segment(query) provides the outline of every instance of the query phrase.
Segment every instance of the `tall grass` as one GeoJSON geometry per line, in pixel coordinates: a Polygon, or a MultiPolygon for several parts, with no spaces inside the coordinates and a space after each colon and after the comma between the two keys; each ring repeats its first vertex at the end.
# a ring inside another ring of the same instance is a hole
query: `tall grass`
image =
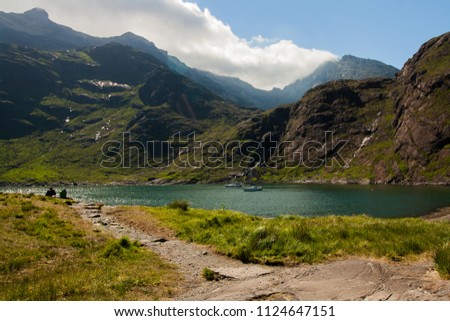
{"type": "Polygon", "coordinates": [[[217,251],[245,262],[254,262],[270,264],[282,264],[299,262],[314,263],[334,258],[355,255],[371,257],[384,257],[396,261],[415,258],[424,254],[432,254],[436,249],[447,241],[450,234],[450,223],[427,222],[419,218],[381,219],[364,216],[341,217],[335,216],[308,218],[286,216],[268,219],[227,211],[218,210],[214,211],[191,209],[185,213],[165,208],[147,208],[146,210],[152,218],[156,218],[163,225],[175,230],[178,237],[193,242],[213,245],[217,251]]]}

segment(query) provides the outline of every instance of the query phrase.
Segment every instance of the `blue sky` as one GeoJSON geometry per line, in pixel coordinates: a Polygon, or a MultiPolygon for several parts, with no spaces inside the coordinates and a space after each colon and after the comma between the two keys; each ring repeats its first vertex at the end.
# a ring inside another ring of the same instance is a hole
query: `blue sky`
{"type": "Polygon", "coordinates": [[[433,37],[450,31],[450,0],[431,0],[425,1],[409,0],[379,0],[375,1],[355,0],[276,0],[262,0],[256,1],[234,0],[194,0],[202,8],[208,8],[214,15],[225,23],[230,25],[234,33],[243,38],[249,39],[255,35],[260,34],[264,37],[272,39],[291,39],[298,45],[302,47],[324,49],[340,56],[350,54],[360,57],[377,59],[400,68],[417,51],[421,44],[433,37]]]}
{"type": "Polygon", "coordinates": [[[399,68],[417,51],[421,44],[433,37],[450,31],[450,0],[430,0],[426,1],[386,0],[370,1],[358,0],[152,0],[0,0],[0,11],[20,13],[35,7],[41,7],[48,12],[51,20],[95,36],[115,36],[130,31],[146,38],[192,67],[210,71],[220,75],[237,77],[261,89],[281,88],[312,73],[320,64],[350,54],[358,57],[376,59],[399,68]]]}

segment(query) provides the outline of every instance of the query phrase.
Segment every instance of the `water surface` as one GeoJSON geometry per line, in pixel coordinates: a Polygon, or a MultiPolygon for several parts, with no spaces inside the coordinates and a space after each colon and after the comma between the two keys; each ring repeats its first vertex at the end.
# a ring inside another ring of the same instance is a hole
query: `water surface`
{"type": "MultiPolygon", "coordinates": [[[[374,186],[342,185],[296,184],[294,185],[265,185],[263,191],[250,193],[244,192],[240,189],[226,188],[222,185],[184,185],[162,186],[74,186],[66,187],[69,196],[85,202],[100,202],[110,205],[137,205],[162,206],[179,199],[185,199],[191,202],[193,207],[212,209],[218,209],[222,208],[236,210],[251,214],[270,217],[286,214],[290,214],[306,216],[320,216],[332,214],[343,215],[365,214],[376,217],[411,217],[423,215],[441,207],[450,206],[450,187],[410,186],[374,186]]],[[[45,194],[47,187],[1,187],[0,191],[7,192],[13,192],[45,194]]],[[[62,187],[54,187],[58,192],[62,187]]]]}

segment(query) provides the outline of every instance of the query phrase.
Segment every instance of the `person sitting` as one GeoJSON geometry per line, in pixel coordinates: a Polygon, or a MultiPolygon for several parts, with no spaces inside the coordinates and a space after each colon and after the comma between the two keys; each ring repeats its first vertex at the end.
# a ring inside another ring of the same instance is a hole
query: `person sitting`
{"type": "Polygon", "coordinates": [[[55,197],[56,195],[56,191],[52,188],[51,188],[46,192],[45,196],[48,197],[55,197]]]}
{"type": "Polygon", "coordinates": [[[66,199],[67,197],[67,193],[66,189],[63,189],[59,194],[61,199],[66,199]]]}

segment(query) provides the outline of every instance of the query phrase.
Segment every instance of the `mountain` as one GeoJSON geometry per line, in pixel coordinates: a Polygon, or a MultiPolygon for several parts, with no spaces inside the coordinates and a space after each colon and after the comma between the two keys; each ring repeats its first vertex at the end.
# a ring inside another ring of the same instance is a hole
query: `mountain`
{"type": "Polygon", "coordinates": [[[0,42],[7,43],[14,43],[19,45],[28,46],[38,49],[49,50],[63,50],[98,45],[98,39],[53,22],[49,18],[48,14],[44,9],[35,8],[22,14],[8,13],[0,12],[0,42]]]}
{"type": "Polygon", "coordinates": [[[8,13],[0,12],[0,43],[8,43],[31,47],[37,49],[52,51],[58,51],[84,48],[82,47],[101,46],[113,42],[129,46],[152,55],[163,62],[167,61],[167,53],[159,49],[151,42],[130,32],[124,34],[120,36],[105,38],[94,37],[74,30],[68,27],[57,24],[50,20],[47,12],[44,9],[34,8],[22,14],[8,13]]]}
{"type": "Polygon", "coordinates": [[[196,81],[217,94],[224,99],[239,105],[267,109],[280,105],[294,102],[300,99],[304,95],[306,91],[316,86],[333,80],[346,79],[361,79],[378,77],[385,78],[394,78],[396,74],[399,70],[394,67],[375,60],[358,58],[350,55],[346,55],[339,60],[326,62],[321,65],[310,75],[302,79],[298,80],[282,89],[274,89],[270,91],[260,90],[237,78],[220,76],[207,72],[196,69],[188,68],[180,70],[180,73],[196,81]]]}
{"type": "Polygon", "coordinates": [[[420,49],[405,65],[396,80],[396,86],[391,94],[395,104],[395,117],[393,123],[395,128],[394,149],[406,164],[408,169],[406,177],[414,181],[418,181],[436,177],[448,183],[450,179],[450,65],[450,32],[442,36],[432,39],[423,45],[420,49]]]}
{"type": "Polygon", "coordinates": [[[176,113],[180,117],[188,119],[192,128],[201,129],[196,124],[204,120],[211,121],[223,118],[230,121],[251,114],[250,110],[237,107],[224,101],[210,91],[178,73],[173,72],[153,56],[123,45],[112,43],[98,47],[88,47],[81,50],[71,50],[59,52],[47,52],[14,45],[0,44],[0,106],[2,114],[0,132],[0,138],[15,138],[22,137],[37,131],[43,131],[60,127],[68,117],[80,114],[89,114],[98,109],[99,112],[120,108],[135,108],[138,116],[146,113],[148,107],[156,107],[176,113]]]}
{"type": "Polygon", "coordinates": [[[281,91],[281,95],[285,101],[283,102],[286,103],[296,101],[302,97],[308,90],[318,85],[326,83],[330,81],[344,79],[351,79],[356,80],[379,77],[380,78],[394,78],[396,74],[399,70],[394,67],[375,60],[358,58],[350,55],[345,55],[340,60],[325,62],[320,66],[310,75],[302,79],[297,81],[286,87],[281,91]]]}
{"type": "Polygon", "coordinates": [[[252,107],[263,109],[268,109],[283,104],[294,102],[301,98],[308,89],[331,80],[344,79],[360,79],[374,77],[393,77],[398,70],[393,67],[374,60],[362,59],[350,56],[345,56],[337,62],[329,62],[322,65],[311,75],[295,82],[282,90],[276,89],[270,91],[260,90],[237,78],[216,75],[212,73],[189,67],[175,57],[169,55],[146,39],[129,32],[117,37],[102,38],[94,37],[55,23],[50,20],[46,11],[42,9],[35,8],[22,14],[0,12],[0,42],[20,45],[48,51],[78,49],[91,46],[101,46],[113,42],[129,46],[154,56],[170,69],[198,83],[225,100],[241,106],[252,107]]]}
{"type": "MultiPolygon", "coordinates": [[[[193,78],[194,71],[172,56],[168,56],[145,39],[131,34],[125,34],[113,42],[74,49],[48,50],[8,43],[0,44],[0,182],[28,184],[56,182],[129,182],[174,183],[217,182],[244,175],[263,181],[276,182],[308,181],[341,183],[406,184],[450,184],[450,71],[450,32],[426,42],[394,78],[375,78],[355,80],[335,80],[319,85],[315,82],[335,75],[361,77],[374,70],[389,69],[377,62],[347,56],[337,62],[326,64],[308,78],[314,88],[307,91],[302,99],[264,112],[240,107],[224,99],[193,78]],[[166,155],[164,144],[152,145],[154,141],[170,141],[174,147],[173,155],[166,155]],[[175,161],[168,166],[158,166],[170,157],[175,161]],[[139,49],[116,42],[125,41],[139,49]],[[351,66],[360,66],[357,71],[351,66]]],[[[33,10],[31,20],[22,24],[36,23],[36,33],[46,34],[38,29],[49,19],[43,11],[33,10]]],[[[85,37],[64,27],[55,29],[67,32],[66,43],[85,37]]],[[[214,75],[202,73],[196,75],[213,85],[214,75]]],[[[55,45],[62,45],[63,38],[42,36],[55,45]]],[[[230,82],[248,89],[245,84],[236,80],[230,82]]],[[[228,78],[214,85],[227,84],[228,78]]]]}
{"type": "MultiPolygon", "coordinates": [[[[42,102],[52,95],[78,103],[96,103],[110,105],[114,99],[107,100],[82,92],[84,84],[87,80],[108,80],[118,83],[124,83],[131,86],[135,86],[144,81],[148,73],[163,66],[158,60],[151,56],[121,45],[108,45],[101,47],[91,47],[80,51],[48,52],[12,45],[0,45],[0,82],[1,86],[0,103],[2,114],[0,132],[0,138],[11,138],[24,136],[38,130],[52,129],[62,121],[61,115],[69,117],[69,113],[61,113],[61,105],[51,109],[42,102]]],[[[118,94],[112,98],[118,99],[118,94]]]]}
{"type": "MultiPolygon", "coordinates": [[[[140,150],[125,160],[137,165],[124,172],[119,169],[100,167],[106,156],[111,155],[111,151],[102,147],[110,142],[123,142],[125,133],[129,133],[132,146],[134,142],[161,141],[170,141],[177,132],[185,139],[191,133],[201,134],[210,130],[230,127],[259,112],[254,110],[244,109],[223,101],[220,97],[189,79],[172,71],[153,56],[132,48],[115,43],[111,43],[103,46],[87,47],[80,50],[44,51],[16,45],[0,44],[0,181],[7,181],[35,183],[59,180],[69,182],[73,180],[94,181],[106,181],[108,177],[137,176],[139,180],[147,180],[150,174],[139,170],[149,150],[140,150]]],[[[180,147],[187,143],[179,142],[180,147]]],[[[153,156],[160,156],[152,151],[153,156]]]]}
{"type": "Polygon", "coordinates": [[[280,162],[277,169],[261,169],[263,179],[277,181],[290,181],[294,180],[311,181],[374,183],[378,184],[393,183],[422,184],[450,184],[450,32],[432,39],[423,45],[420,49],[404,66],[394,79],[339,80],[320,85],[308,91],[298,103],[277,108],[269,112],[257,116],[238,125],[241,140],[254,139],[263,141],[268,132],[276,133],[276,140],[280,145],[277,156],[296,165],[287,168],[280,162]]]}

